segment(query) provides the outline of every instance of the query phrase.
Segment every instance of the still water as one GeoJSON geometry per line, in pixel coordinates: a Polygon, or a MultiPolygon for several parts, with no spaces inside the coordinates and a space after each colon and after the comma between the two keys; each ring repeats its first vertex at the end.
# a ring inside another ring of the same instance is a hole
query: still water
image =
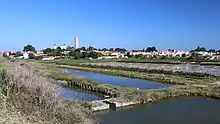
{"type": "Polygon", "coordinates": [[[63,87],[61,91],[61,97],[62,99],[73,100],[79,100],[88,101],[101,100],[104,98],[98,94],[97,94],[90,92],[82,90],[73,89],[71,88],[63,87]]]}
{"type": "Polygon", "coordinates": [[[220,100],[204,98],[196,97],[191,97],[189,98],[179,98],[164,100],[156,103],[140,105],[135,106],[131,108],[124,108],[123,110],[104,112],[99,113],[99,116],[102,121],[103,124],[220,124],[220,119],[219,115],[220,111],[220,100]]]}
{"type": "MultiPolygon", "coordinates": [[[[178,98],[175,98],[164,100],[154,103],[134,106],[122,108],[117,109],[117,111],[106,111],[98,112],[98,117],[102,120],[102,124],[220,124],[220,119],[219,115],[220,111],[220,100],[207,98],[197,97],[182,97],[178,98]]],[[[127,78],[116,76],[112,76],[91,72],[74,70],[72,69],[61,69],[66,72],[70,72],[80,76],[86,77],[94,80],[103,82],[108,83],[114,85],[127,86],[143,88],[159,88],[166,87],[169,85],[164,85],[160,83],[143,80],[127,78]]],[[[96,100],[100,100],[104,98],[90,92],[82,91],[69,88],[63,88],[62,95],[64,99],[77,99],[89,101],[96,100]]]]}
{"type": "Polygon", "coordinates": [[[125,86],[137,88],[142,89],[155,89],[168,87],[169,85],[151,81],[139,79],[123,77],[118,76],[114,76],[103,74],[92,72],[78,70],[72,69],[68,69],[58,68],[64,71],[69,73],[73,73],[79,76],[89,78],[95,81],[101,82],[109,84],[116,86],[125,86]]]}

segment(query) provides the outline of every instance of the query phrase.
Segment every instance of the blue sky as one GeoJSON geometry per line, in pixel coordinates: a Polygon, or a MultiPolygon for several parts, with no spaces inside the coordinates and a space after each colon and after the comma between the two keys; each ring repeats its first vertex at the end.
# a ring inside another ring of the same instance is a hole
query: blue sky
{"type": "Polygon", "coordinates": [[[79,38],[80,46],[87,46],[91,45],[98,48],[123,47],[129,49],[138,49],[146,48],[149,46],[155,46],[159,49],[166,49],[170,48],[179,49],[192,49],[198,46],[202,46],[210,48],[220,49],[220,0],[0,0],[0,50],[21,50],[25,44],[32,44],[38,49],[53,46],[53,44],[73,44],[73,38],[76,34],[79,38]]]}

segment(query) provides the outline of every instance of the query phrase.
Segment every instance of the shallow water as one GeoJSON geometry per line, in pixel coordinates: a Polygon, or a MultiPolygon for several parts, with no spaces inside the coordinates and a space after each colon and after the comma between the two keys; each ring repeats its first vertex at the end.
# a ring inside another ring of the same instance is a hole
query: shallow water
{"type": "Polygon", "coordinates": [[[137,88],[142,89],[155,89],[168,87],[169,85],[151,81],[139,79],[134,78],[130,78],[118,76],[114,76],[103,74],[93,72],[77,70],[73,69],[66,69],[58,68],[64,71],[69,73],[73,73],[79,76],[89,78],[96,81],[105,83],[110,84],[116,86],[125,86],[137,88]]]}
{"type": "Polygon", "coordinates": [[[103,124],[220,124],[220,119],[219,115],[220,111],[220,100],[203,98],[197,97],[194,97],[190,98],[179,98],[164,100],[156,103],[140,105],[137,105],[131,108],[126,108],[123,110],[118,109],[118,111],[101,112],[99,116],[102,121],[103,124]]]}

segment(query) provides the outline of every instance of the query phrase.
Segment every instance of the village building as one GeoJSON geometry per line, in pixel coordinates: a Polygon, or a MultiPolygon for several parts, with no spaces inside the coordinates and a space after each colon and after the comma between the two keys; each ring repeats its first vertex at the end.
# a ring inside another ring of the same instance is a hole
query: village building
{"type": "Polygon", "coordinates": [[[220,60],[220,54],[215,54],[217,55],[213,55],[211,58],[211,60],[220,60]]]}

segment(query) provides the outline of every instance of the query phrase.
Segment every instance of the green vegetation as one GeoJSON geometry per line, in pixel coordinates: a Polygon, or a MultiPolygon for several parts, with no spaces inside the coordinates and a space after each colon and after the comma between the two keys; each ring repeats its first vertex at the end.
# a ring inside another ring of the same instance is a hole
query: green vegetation
{"type": "MultiPolygon", "coordinates": [[[[118,61],[127,62],[141,62],[156,63],[160,63],[165,64],[163,63],[172,64],[185,63],[196,62],[196,64],[198,64],[202,62],[219,62],[219,60],[212,60],[213,58],[209,55],[202,55],[197,52],[212,52],[216,54],[218,54],[219,50],[212,49],[206,50],[206,48],[198,46],[196,49],[192,50],[191,51],[189,55],[187,54],[177,55],[173,57],[169,55],[161,55],[163,56],[155,55],[145,55],[141,54],[133,55],[128,51],[124,48],[109,48],[98,49],[91,46],[90,45],[87,49],[86,47],[82,47],[77,49],[75,49],[69,46],[65,49],[60,49],[62,48],[58,47],[55,49],[47,48],[42,51],[48,56],[58,56],[62,58],[84,59],[87,58],[98,59],[96,58],[103,56],[101,52],[108,51],[115,52],[126,53],[126,56],[132,59],[126,60],[120,60],[118,61]],[[100,52],[97,52],[97,50],[100,51],[100,52]]],[[[156,52],[157,50],[155,46],[151,47],[144,48],[140,50],[131,50],[134,52],[156,52]]],[[[31,45],[28,45],[24,47],[25,52],[26,51],[31,51],[36,52],[35,48],[31,45]]],[[[168,51],[172,52],[176,51],[172,49],[168,49],[168,51]]],[[[114,60],[115,59],[111,60],[114,61],[114,60]]]]}
{"type": "Polygon", "coordinates": [[[220,52],[220,50],[211,49],[207,50],[205,47],[201,47],[199,46],[195,49],[190,51],[193,52],[214,52],[215,53],[216,52],[220,52]]]}
{"type": "Polygon", "coordinates": [[[82,58],[80,59],[91,58],[96,59],[101,56],[103,55],[101,53],[93,52],[95,51],[86,52],[82,52],[78,49],[74,50],[69,53],[69,56],[74,57],[72,58],[77,59],[82,58]]]}
{"type": "Polygon", "coordinates": [[[205,47],[202,47],[198,46],[197,48],[191,51],[192,52],[206,52],[207,51],[205,47]]]}
{"type": "Polygon", "coordinates": [[[12,53],[10,54],[15,56],[14,57],[24,56],[23,55],[23,53],[19,52],[15,52],[17,53],[12,53]]]}
{"type": "Polygon", "coordinates": [[[129,101],[133,100],[134,102],[135,100],[146,103],[151,102],[159,101],[160,100],[169,98],[173,97],[188,96],[199,96],[216,98],[220,99],[220,90],[218,89],[214,89],[203,87],[184,86],[183,86],[174,86],[172,87],[161,89],[143,90],[139,91],[131,90],[123,91],[127,93],[123,94],[126,96],[122,96],[121,99],[123,99],[129,102],[129,101]]]}
{"type": "Polygon", "coordinates": [[[47,49],[43,50],[44,54],[46,54],[48,56],[65,56],[65,58],[83,59],[87,58],[91,58],[96,59],[101,56],[102,56],[102,54],[97,52],[96,52],[89,50],[94,48],[88,48],[88,50],[84,47],[76,49],[71,49],[65,52],[64,51],[66,50],[63,50],[59,47],[55,48],[57,49],[45,48],[47,49]]]}
{"type": "Polygon", "coordinates": [[[24,46],[23,52],[24,51],[29,51],[36,52],[35,46],[34,48],[32,45],[28,45],[24,46]]]}
{"type": "Polygon", "coordinates": [[[154,47],[148,47],[145,52],[153,52],[158,50],[154,47]]]}
{"type": "Polygon", "coordinates": [[[47,56],[61,56],[63,51],[60,47],[58,47],[55,49],[47,48],[43,50],[44,54],[47,54],[47,56]]]}

